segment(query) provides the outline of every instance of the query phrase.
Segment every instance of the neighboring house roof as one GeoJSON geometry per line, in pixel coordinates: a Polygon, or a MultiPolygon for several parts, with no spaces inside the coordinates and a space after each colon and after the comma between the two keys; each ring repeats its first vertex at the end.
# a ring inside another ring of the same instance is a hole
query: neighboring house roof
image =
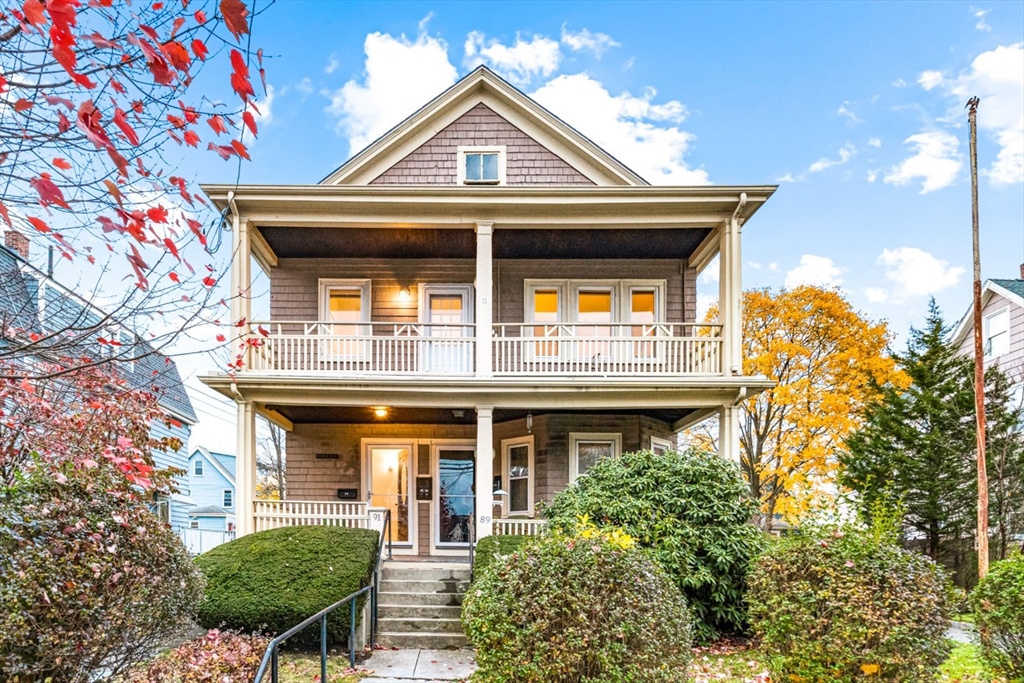
{"type": "Polygon", "coordinates": [[[235,480],[234,473],[229,471],[225,464],[218,458],[229,458],[234,459],[233,455],[212,452],[203,447],[199,446],[192,453],[189,458],[190,462],[198,454],[204,455],[206,461],[210,463],[229,483],[233,488],[235,485],[235,480]]]}
{"type": "Polygon", "coordinates": [[[222,508],[217,506],[205,506],[190,509],[187,513],[191,516],[227,516],[229,513],[222,508]]]}
{"type": "MultiPolygon", "coordinates": [[[[998,295],[1024,309],[1024,279],[991,279],[984,283],[982,294],[982,310],[987,305],[993,296],[998,295]]],[[[954,329],[952,336],[953,345],[960,345],[973,328],[973,301],[954,329]]]]}
{"type": "MultiPolygon", "coordinates": [[[[105,313],[98,307],[82,298],[47,274],[37,269],[5,246],[0,245],[0,318],[8,327],[28,333],[39,332],[52,320],[73,325],[79,319],[93,326],[104,319],[105,313]],[[47,298],[43,303],[45,310],[41,310],[39,292],[41,287],[54,288],[61,296],[47,298]]],[[[162,408],[188,424],[196,424],[197,417],[185,389],[176,365],[170,358],[155,351],[151,344],[129,332],[133,337],[138,359],[133,363],[117,363],[117,369],[132,388],[153,392],[162,408]]]]}
{"type": "Polygon", "coordinates": [[[354,156],[320,182],[325,185],[367,184],[388,168],[424,143],[438,131],[481,103],[512,123],[598,185],[611,186],[650,185],[647,181],[599,146],[486,67],[481,65],[354,156]]]}

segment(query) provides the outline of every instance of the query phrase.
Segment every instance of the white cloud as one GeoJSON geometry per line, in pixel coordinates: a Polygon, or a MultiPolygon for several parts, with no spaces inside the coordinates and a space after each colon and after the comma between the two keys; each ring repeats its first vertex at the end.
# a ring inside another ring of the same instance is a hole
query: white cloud
{"type": "Polygon", "coordinates": [[[720,282],[720,258],[717,254],[708,264],[700,274],[698,279],[701,284],[712,284],[720,282]]]}
{"type": "Polygon", "coordinates": [[[508,47],[496,39],[486,40],[484,34],[478,31],[473,31],[468,34],[465,44],[465,64],[469,69],[481,64],[486,64],[511,82],[520,86],[527,84],[536,76],[547,77],[557,69],[561,61],[562,56],[559,43],[548,37],[537,35],[527,42],[517,33],[514,43],[508,47]]]}
{"type": "Polygon", "coordinates": [[[953,183],[962,166],[962,156],[959,151],[959,140],[954,136],[939,129],[912,135],[903,142],[914,147],[914,154],[892,168],[884,178],[884,182],[896,185],[905,185],[917,178],[923,179],[921,194],[925,194],[945,187],[953,183]]]}
{"type": "Polygon", "coordinates": [[[979,9],[971,6],[969,9],[977,20],[974,28],[980,31],[991,32],[992,26],[986,22],[986,16],[990,10],[986,9],[979,9]]]}
{"type": "Polygon", "coordinates": [[[792,288],[802,285],[837,286],[843,282],[839,276],[846,270],[835,265],[831,258],[807,254],[803,254],[798,266],[787,272],[785,280],[785,287],[792,288]]]}
{"type": "Polygon", "coordinates": [[[339,68],[340,62],[336,56],[332,54],[329,59],[328,64],[325,66],[324,71],[327,74],[331,74],[339,68]]]}
{"type": "Polygon", "coordinates": [[[808,172],[813,173],[822,171],[834,166],[846,164],[857,152],[856,147],[850,143],[846,143],[838,152],[840,158],[836,159],[822,158],[815,162],[809,167],[808,172]]]}
{"type": "Polygon", "coordinates": [[[876,287],[868,287],[864,289],[864,294],[870,303],[880,303],[886,301],[888,298],[888,293],[884,289],[876,287]]]}
{"type": "Polygon", "coordinates": [[[456,68],[449,62],[446,42],[420,33],[414,42],[403,36],[396,37],[378,32],[367,35],[364,45],[366,57],[363,80],[352,79],[334,93],[327,93],[332,102],[326,108],[327,112],[338,117],[337,130],[349,140],[350,152],[357,152],[454,83],[457,77],[456,68]]]}
{"type": "Polygon", "coordinates": [[[877,259],[877,263],[887,268],[885,277],[894,284],[893,298],[895,302],[901,302],[907,298],[930,295],[955,286],[965,271],[964,268],[951,266],[946,262],[916,247],[900,247],[892,250],[884,249],[877,259]]]}
{"type": "Polygon", "coordinates": [[[684,158],[694,135],[677,127],[686,117],[686,109],[682,103],[673,100],[659,104],[654,102],[657,92],[649,87],[639,97],[626,92],[614,96],[599,82],[585,74],[560,75],[533,93],[534,99],[576,128],[653,184],[704,185],[709,183],[707,172],[702,169],[691,169],[684,158]]]}
{"type": "Polygon", "coordinates": [[[892,83],[892,86],[898,88],[902,88],[907,86],[907,83],[904,79],[900,78],[898,79],[892,83]]]}
{"type": "Polygon", "coordinates": [[[787,173],[782,176],[775,179],[777,183],[792,183],[796,181],[792,173],[787,173]]]}
{"type": "Polygon", "coordinates": [[[922,72],[917,82],[921,85],[924,90],[928,91],[943,84],[944,78],[942,72],[933,70],[922,72]]]}
{"type": "Polygon", "coordinates": [[[981,54],[973,60],[970,69],[962,73],[956,78],[945,81],[943,85],[948,94],[956,98],[958,110],[969,97],[978,96],[981,100],[978,110],[978,125],[980,129],[991,133],[1000,148],[996,161],[985,172],[993,185],[1006,185],[1024,182],[1024,42],[1008,46],[1002,46],[981,54]]]}
{"type": "Polygon", "coordinates": [[[846,107],[850,102],[845,102],[837,109],[837,114],[849,118],[851,122],[856,123],[860,123],[864,121],[853,112],[846,107]]]}
{"type": "Polygon", "coordinates": [[[882,143],[880,139],[876,137],[871,137],[867,143],[869,147],[877,148],[881,148],[882,143]]]}
{"type": "Polygon", "coordinates": [[[585,28],[578,32],[571,32],[563,25],[561,33],[561,42],[574,51],[580,51],[584,50],[592,52],[599,60],[606,51],[612,47],[621,46],[608,35],[603,33],[593,33],[585,28]]]}
{"type": "Polygon", "coordinates": [[[877,178],[881,171],[880,169],[869,169],[867,172],[867,181],[870,183],[874,183],[877,179],[877,178]]]}
{"type": "Polygon", "coordinates": [[[718,297],[714,295],[702,294],[698,294],[696,305],[697,310],[696,315],[696,321],[703,322],[706,318],[707,313],[712,306],[717,306],[718,301],[718,297]]]}
{"type": "Polygon", "coordinates": [[[305,97],[311,94],[314,89],[312,81],[309,77],[304,77],[296,86],[295,84],[295,89],[301,93],[305,97]]]}
{"type": "Polygon", "coordinates": [[[266,93],[263,99],[252,102],[248,105],[249,110],[251,111],[257,124],[257,129],[262,132],[264,126],[270,123],[273,117],[273,104],[275,99],[276,93],[274,86],[267,83],[266,93]]]}

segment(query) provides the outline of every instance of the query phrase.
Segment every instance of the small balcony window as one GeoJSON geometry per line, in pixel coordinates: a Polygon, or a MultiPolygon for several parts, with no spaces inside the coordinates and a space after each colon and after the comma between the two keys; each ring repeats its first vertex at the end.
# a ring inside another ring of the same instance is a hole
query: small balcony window
{"type": "Polygon", "coordinates": [[[459,184],[476,185],[500,185],[505,184],[505,147],[459,147],[459,184]]]}

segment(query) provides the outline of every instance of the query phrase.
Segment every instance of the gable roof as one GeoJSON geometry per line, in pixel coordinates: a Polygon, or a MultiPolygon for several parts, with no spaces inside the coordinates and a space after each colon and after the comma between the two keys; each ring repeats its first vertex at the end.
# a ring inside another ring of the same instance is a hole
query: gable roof
{"type": "Polygon", "coordinates": [[[191,516],[226,516],[229,514],[224,509],[218,506],[214,506],[209,506],[198,507],[188,510],[188,514],[191,516]]]}
{"type": "MultiPolygon", "coordinates": [[[[985,282],[982,293],[982,310],[986,307],[993,296],[998,295],[1024,309],[1024,279],[992,279],[985,282]]],[[[956,326],[951,337],[952,343],[960,345],[973,328],[973,301],[956,326]]]]}
{"type": "MultiPolygon", "coordinates": [[[[58,329],[62,325],[97,325],[106,315],[101,309],[58,282],[52,276],[37,269],[7,247],[0,245],[0,320],[9,326],[28,333],[37,333],[54,327],[51,322],[56,320],[58,329]],[[42,289],[45,311],[41,310],[40,297],[42,289]],[[56,292],[57,296],[47,297],[50,291],[56,292]]],[[[153,393],[163,409],[189,424],[195,424],[198,420],[185,389],[176,365],[171,358],[156,351],[152,345],[128,330],[123,330],[132,338],[129,342],[136,351],[137,360],[130,363],[118,363],[116,369],[131,388],[153,393]]]]}
{"type": "MultiPolygon", "coordinates": [[[[189,457],[190,463],[197,454],[203,455],[208,462],[225,478],[233,488],[235,485],[235,478],[233,473],[229,472],[223,463],[215,456],[224,456],[225,454],[214,453],[201,446],[197,446],[189,457]]],[[[225,456],[233,458],[235,456],[225,456]]],[[[190,473],[193,471],[190,467],[190,473]]]]}
{"type": "Polygon", "coordinates": [[[481,65],[352,157],[321,181],[321,185],[365,185],[424,143],[440,130],[482,102],[598,185],[611,186],[649,185],[649,183],[602,148],[486,67],[481,65]]]}

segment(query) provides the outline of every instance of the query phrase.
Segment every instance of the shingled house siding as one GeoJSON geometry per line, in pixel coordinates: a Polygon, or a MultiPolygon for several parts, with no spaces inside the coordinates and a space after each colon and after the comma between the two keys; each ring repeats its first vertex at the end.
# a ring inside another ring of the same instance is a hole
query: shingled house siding
{"type": "Polygon", "coordinates": [[[456,185],[457,180],[458,146],[506,146],[506,184],[511,185],[594,185],[595,183],[482,103],[473,108],[374,180],[369,184],[430,185],[456,185]]]}

